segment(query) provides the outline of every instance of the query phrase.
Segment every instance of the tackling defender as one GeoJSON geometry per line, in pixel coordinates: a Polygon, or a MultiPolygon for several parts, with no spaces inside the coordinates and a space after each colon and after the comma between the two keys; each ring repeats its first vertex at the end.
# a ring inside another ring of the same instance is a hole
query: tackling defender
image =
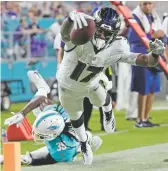
{"type": "MultiPolygon", "coordinates": [[[[51,101],[47,97],[47,95],[50,91],[50,89],[39,73],[36,71],[29,71],[28,76],[32,83],[34,83],[38,90],[35,96],[25,107],[21,112],[15,113],[15,115],[5,120],[5,124],[10,125],[15,124],[20,124],[24,118],[29,112],[33,110],[33,112],[37,117],[33,125],[32,130],[33,136],[35,141],[39,142],[43,142],[47,145],[39,149],[31,152],[27,152],[26,155],[21,155],[21,159],[22,163],[34,165],[39,165],[52,164],[60,162],[69,162],[73,161],[74,157],[81,152],[80,144],[78,139],[75,134],[69,119],[68,115],[63,108],[59,105],[52,105],[51,101]]],[[[89,142],[92,146],[93,151],[98,149],[102,143],[102,140],[97,136],[92,137],[91,133],[87,131],[87,135],[89,142]]],[[[3,158],[3,156],[0,157],[3,158]]]]}
{"type": "Polygon", "coordinates": [[[64,54],[63,60],[58,72],[57,77],[59,85],[59,98],[61,103],[65,110],[69,113],[72,125],[81,142],[81,149],[83,154],[84,164],[89,165],[93,162],[93,154],[90,146],[88,142],[87,136],[85,132],[83,111],[83,101],[84,97],[88,97],[93,105],[100,107],[102,106],[103,112],[103,121],[104,127],[106,132],[113,132],[115,128],[115,121],[114,116],[112,110],[111,99],[107,92],[103,86],[100,82],[101,74],[104,69],[110,65],[117,62],[122,62],[127,63],[132,65],[136,65],[150,67],[154,66],[158,63],[158,59],[159,55],[163,52],[164,48],[163,44],[160,40],[156,40],[150,43],[151,52],[147,54],[131,53],[130,50],[129,44],[125,38],[121,37],[117,37],[118,32],[120,31],[121,21],[120,17],[116,10],[108,7],[102,7],[97,10],[92,17],[80,12],[74,11],[70,12],[69,17],[65,19],[62,25],[61,29],[61,33],[62,39],[65,43],[64,54]],[[96,25],[96,31],[94,36],[90,41],[83,45],[77,46],[73,44],[70,40],[70,35],[72,28],[77,29],[83,29],[81,28],[88,25],[86,19],[91,19],[95,21],[96,25]]]}

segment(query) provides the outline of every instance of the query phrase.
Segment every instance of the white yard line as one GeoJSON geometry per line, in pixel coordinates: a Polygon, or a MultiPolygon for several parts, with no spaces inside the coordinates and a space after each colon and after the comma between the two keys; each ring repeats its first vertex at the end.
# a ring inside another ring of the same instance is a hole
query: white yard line
{"type": "MultiPolygon", "coordinates": [[[[96,133],[92,135],[101,136],[105,136],[111,134],[119,134],[128,132],[133,129],[129,129],[131,130],[124,130],[118,131],[111,133],[105,133],[107,132],[100,133],[96,133]]],[[[161,127],[168,127],[168,123],[164,123],[166,124],[160,124],[161,127]]],[[[134,130],[134,128],[139,129],[143,129],[143,128],[139,128],[133,127],[134,130]]],[[[146,129],[147,129],[149,128],[144,128],[146,129]]]]}
{"type": "Polygon", "coordinates": [[[168,123],[164,123],[166,124],[160,124],[161,127],[168,127],[168,123]]]}
{"type": "MultiPolygon", "coordinates": [[[[158,107],[152,107],[152,110],[168,110],[168,105],[166,106],[164,106],[160,107],[162,106],[158,107]]],[[[167,112],[167,114],[168,114],[168,113],[167,112]]]]}

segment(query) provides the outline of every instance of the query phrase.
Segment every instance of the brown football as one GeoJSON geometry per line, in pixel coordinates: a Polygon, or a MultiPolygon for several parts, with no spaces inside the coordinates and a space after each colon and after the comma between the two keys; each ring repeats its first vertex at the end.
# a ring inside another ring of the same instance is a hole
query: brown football
{"type": "Polygon", "coordinates": [[[88,26],[86,27],[81,28],[83,29],[76,29],[78,30],[72,29],[72,30],[70,34],[70,39],[73,44],[78,45],[82,45],[86,43],[92,38],[96,31],[96,26],[94,21],[90,19],[86,19],[86,20],[88,24],[88,26]]]}

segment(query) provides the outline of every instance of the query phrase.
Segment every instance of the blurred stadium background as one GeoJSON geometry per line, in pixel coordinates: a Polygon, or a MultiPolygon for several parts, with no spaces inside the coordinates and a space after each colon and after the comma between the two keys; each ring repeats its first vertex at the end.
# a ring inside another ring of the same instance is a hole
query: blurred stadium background
{"type": "MultiPolygon", "coordinates": [[[[9,99],[7,95],[10,93],[10,98],[11,102],[17,102],[26,101],[30,99],[33,95],[34,90],[28,81],[26,74],[28,70],[33,69],[37,69],[42,75],[49,83],[51,85],[55,77],[57,67],[56,52],[53,48],[54,37],[57,35],[60,29],[60,24],[69,11],[75,9],[79,9],[86,13],[90,13],[94,7],[102,4],[109,5],[109,2],[82,2],[78,1],[74,2],[53,2],[44,2],[40,1],[28,2],[22,1],[18,2],[12,1],[2,1],[1,4],[1,66],[2,75],[1,73],[1,86],[2,108],[8,108],[8,103],[9,99]]],[[[156,105],[159,106],[166,107],[166,97],[168,100],[168,96],[166,96],[167,87],[166,86],[166,80],[163,74],[162,74],[161,92],[156,95],[156,105]]],[[[160,2],[162,1],[156,3],[156,9],[162,19],[163,13],[166,12],[168,2],[160,2]]],[[[128,0],[127,4],[130,9],[134,9],[139,2],[129,2],[128,0]]],[[[57,94],[56,90],[52,90],[54,94],[57,94]]]]}
{"type": "MultiPolygon", "coordinates": [[[[84,12],[89,14],[95,6],[102,4],[109,5],[109,2],[82,2],[76,1],[72,2],[51,1],[53,2],[45,1],[47,2],[41,1],[22,1],[18,2],[14,1],[1,1],[1,110],[10,109],[6,111],[1,112],[2,121],[2,125],[5,118],[10,117],[10,111],[17,112],[26,104],[24,102],[29,101],[33,96],[35,90],[33,86],[29,83],[27,75],[27,70],[37,69],[53,89],[53,96],[54,100],[57,100],[57,91],[55,82],[55,78],[57,67],[56,52],[53,48],[54,37],[58,34],[60,27],[60,23],[68,13],[74,9],[80,9],[84,12]]],[[[167,81],[163,73],[161,73],[162,82],[161,85],[161,92],[156,95],[154,107],[160,110],[156,111],[152,111],[152,118],[154,115],[154,120],[162,124],[161,128],[154,128],[146,130],[141,130],[133,129],[133,123],[131,122],[125,121],[125,111],[116,111],[117,126],[118,134],[110,135],[103,134],[102,137],[104,141],[104,145],[97,154],[110,152],[143,146],[168,142],[168,133],[167,129],[168,121],[168,95],[166,95],[167,89],[167,81]]],[[[100,134],[101,136],[99,121],[99,115],[98,111],[94,110],[90,123],[90,126],[95,134],[100,134]]],[[[160,2],[156,2],[156,9],[162,19],[164,12],[167,12],[168,2],[158,1],[160,2]]],[[[37,145],[32,141],[28,142],[22,142],[22,153],[36,149],[42,145],[37,145]]],[[[127,2],[127,6],[131,9],[134,9],[139,2],[127,2]]],[[[32,124],[34,118],[31,114],[28,118],[32,124]]]]}

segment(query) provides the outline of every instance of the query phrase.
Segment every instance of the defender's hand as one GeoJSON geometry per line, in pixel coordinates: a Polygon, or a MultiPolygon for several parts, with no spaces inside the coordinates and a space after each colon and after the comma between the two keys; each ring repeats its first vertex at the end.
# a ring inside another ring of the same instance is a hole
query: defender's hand
{"type": "Polygon", "coordinates": [[[86,19],[90,19],[94,20],[94,18],[93,17],[80,12],[75,11],[71,11],[73,12],[70,12],[69,17],[74,23],[74,29],[81,29],[86,26],[88,26],[86,19]]]}
{"type": "Polygon", "coordinates": [[[163,53],[164,49],[165,49],[164,45],[161,40],[157,39],[156,38],[154,42],[151,41],[149,44],[151,50],[152,56],[156,58],[163,53]]]}
{"type": "Polygon", "coordinates": [[[14,116],[11,117],[6,119],[4,123],[6,125],[11,126],[9,125],[17,124],[17,127],[19,127],[24,118],[23,114],[19,112],[17,113],[11,112],[14,116]]]}

